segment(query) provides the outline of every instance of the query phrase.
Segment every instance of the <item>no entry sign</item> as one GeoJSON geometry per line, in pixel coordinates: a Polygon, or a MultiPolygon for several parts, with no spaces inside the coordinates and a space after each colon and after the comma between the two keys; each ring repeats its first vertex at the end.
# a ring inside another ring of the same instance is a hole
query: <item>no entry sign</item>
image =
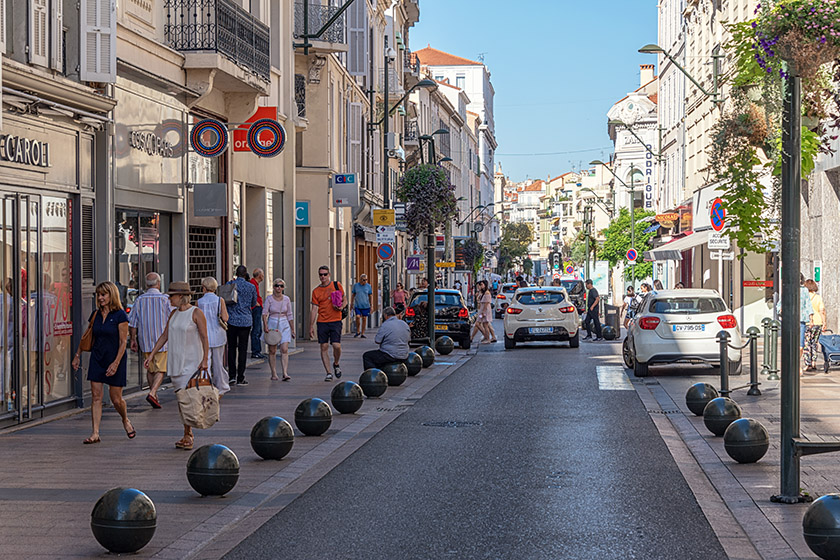
{"type": "Polygon", "coordinates": [[[723,205],[723,201],[719,198],[715,198],[711,205],[710,212],[710,217],[712,228],[716,231],[721,231],[725,224],[726,211],[723,205]]]}

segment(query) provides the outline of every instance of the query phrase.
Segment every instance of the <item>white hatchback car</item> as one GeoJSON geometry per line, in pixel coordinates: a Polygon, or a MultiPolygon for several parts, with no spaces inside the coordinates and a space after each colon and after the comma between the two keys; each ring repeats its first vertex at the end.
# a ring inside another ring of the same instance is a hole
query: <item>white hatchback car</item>
{"type": "Polygon", "coordinates": [[[571,348],[579,347],[580,340],[580,317],[574,304],[570,301],[565,289],[561,287],[548,286],[520,288],[516,290],[510,303],[504,312],[504,341],[506,350],[514,348],[518,342],[539,341],[568,341],[571,348]]]}
{"type": "Polygon", "coordinates": [[[495,318],[502,318],[505,310],[511,302],[515,293],[518,288],[518,283],[503,283],[499,288],[495,301],[495,318]]]}
{"type": "Polygon", "coordinates": [[[741,352],[731,348],[742,344],[736,318],[727,308],[717,291],[705,289],[681,289],[660,291],[646,295],[631,324],[625,343],[625,363],[632,366],[637,377],[647,377],[649,365],[681,362],[706,363],[720,367],[720,348],[717,338],[718,332],[725,331],[730,335],[728,353],[730,374],[739,374],[741,369],[741,352]]]}

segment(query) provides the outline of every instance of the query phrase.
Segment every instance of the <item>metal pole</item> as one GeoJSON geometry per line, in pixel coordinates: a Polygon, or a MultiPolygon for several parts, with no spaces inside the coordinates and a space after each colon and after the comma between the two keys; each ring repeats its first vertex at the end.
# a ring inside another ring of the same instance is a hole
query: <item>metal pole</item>
{"type": "Polygon", "coordinates": [[[781,206],[782,214],[781,237],[782,314],[781,329],[781,457],[780,494],[773,497],[774,501],[785,503],[798,503],[800,499],[800,480],[799,461],[793,439],[800,436],[799,383],[799,314],[800,296],[799,285],[800,263],[800,196],[801,164],[801,85],[797,70],[786,62],[782,68],[789,73],[789,77],[783,80],[782,147],[782,183],[781,206]]]}
{"type": "Polygon", "coordinates": [[[428,283],[427,296],[427,311],[428,325],[429,345],[433,350],[435,347],[435,300],[434,296],[435,290],[435,253],[436,243],[435,228],[434,224],[430,224],[429,227],[427,241],[427,279],[428,283]]]}
{"type": "Polygon", "coordinates": [[[769,365],[770,369],[768,377],[768,381],[780,381],[778,362],[778,348],[780,324],[777,320],[771,320],[770,331],[771,331],[770,358],[769,365]]]}
{"type": "Polygon", "coordinates": [[[762,367],[761,374],[764,376],[768,376],[770,372],[770,367],[769,363],[771,332],[770,326],[772,321],[770,318],[764,318],[761,322],[761,324],[764,329],[763,351],[762,360],[762,367]]]}
{"type": "Polygon", "coordinates": [[[586,240],[585,243],[585,264],[584,262],[585,273],[584,275],[586,280],[590,279],[589,259],[590,239],[589,233],[588,212],[588,206],[584,206],[584,224],[586,240]]]}
{"type": "Polygon", "coordinates": [[[746,394],[750,396],[760,396],[761,392],[758,388],[759,383],[758,378],[757,344],[760,331],[757,327],[752,326],[746,331],[749,338],[750,372],[750,388],[746,394]]]}
{"type": "Polygon", "coordinates": [[[723,397],[728,397],[731,392],[729,388],[729,370],[728,351],[729,335],[726,331],[722,331],[717,334],[717,339],[719,343],[720,376],[721,378],[719,394],[723,397]]]}
{"type": "MultiPolygon", "coordinates": [[[[384,104],[383,127],[383,188],[384,208],[387,209],[391,208],[390,186],[389,182],[390,166],[390,161],[388,153],[389,113],[389,78],[388,36],[384,36],[384,71],[383,88],[384,104]]],[[[382,300],[383,308],[390,306],[390,285],[391,267],[382,268],[382,300]]]]}
{"type": "MultiPolygon", "coordinates": [[[[634,192],[635,186],[635,167],[632,162],[630,166],[631,172],[631,181],[630,185],[631,199],[630,210],[631,216],[631,248],[635,249],[635,196],[634,192]]],[[[635,291],[635,260],[631,264],[631,283],[634,287],[635,291]]]]}

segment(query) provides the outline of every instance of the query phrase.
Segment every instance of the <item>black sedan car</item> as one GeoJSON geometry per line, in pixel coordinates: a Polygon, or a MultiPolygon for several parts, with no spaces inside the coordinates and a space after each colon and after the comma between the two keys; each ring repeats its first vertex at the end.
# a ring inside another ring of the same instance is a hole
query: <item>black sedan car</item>
{"type": "MultiPolygon", "coordinates": [[[[450,289],[436,289],[435,294],[435,331],[437,336],[447,335],[460,345],[462,349],[470,349],[470,331],[473,319],[470,314],[463,296],[459,291],[450,289]]],[[[428,296],[427,292],[415,292],[406,309],[405,320],[411,328],[411,344],[428,344],[428,319],[427,308],[428,296]]]]}

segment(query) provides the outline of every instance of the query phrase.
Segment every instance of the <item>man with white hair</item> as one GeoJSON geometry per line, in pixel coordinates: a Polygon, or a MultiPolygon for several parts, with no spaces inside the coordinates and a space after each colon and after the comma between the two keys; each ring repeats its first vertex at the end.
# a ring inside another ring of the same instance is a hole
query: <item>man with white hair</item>
{"type": "MultiPolygon", "coordinates": [[[[150,272],[145,277],[145,283],[147,290],[136,299],[129,314],[130,349],[135,352],[141,351],[143,355],[142,362],[146,359],[166,327],[170,314],[175,309],[170,306],[169,297],[161,292],[161,276],[155,272],[150,272]]],[[[165,344],[149,364],[147,371],[147,377],[149,384],[149,392],[146,399],[152,407],[157,409],[162,408],[157,397],[157,392],[166,373],[167,357],[165,344]]]]}

